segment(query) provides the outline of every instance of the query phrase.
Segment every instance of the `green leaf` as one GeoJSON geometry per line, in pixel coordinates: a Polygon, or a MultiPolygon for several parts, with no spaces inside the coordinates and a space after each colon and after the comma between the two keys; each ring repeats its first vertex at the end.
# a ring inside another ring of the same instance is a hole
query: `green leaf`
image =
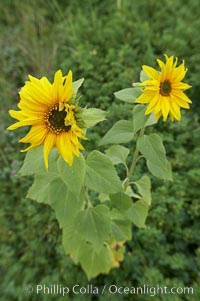
{"type": "Polygon", "coordinates": [[[94,277],[101,273],[108,273],[111,268],[117,266],[117,264],[111,249],[109,245],[104,243],[104,239],[109,235],[111,227],[108,223],[107,219],[110,213],[106,206],[100,205],[95,208],[88,208],[87,210],[80,213],[67,224],[63,227],[63,244],[66,254],[69,254],[72,259],[77,263],[79,262],[87,275],[88,278],[94,277]],[[100,234],[100,239],[101,243],[97,240],[99,239],[98,234],[100,234]],[[80,224],[77,223],[81,217],[80,224]],[[99,249],[97,249],[96,242],[98,246],[99,244],[99,249]],[[106,225],[103,225],[105,221],[106,225]],[[100,228],[103,227],[103,230],[100,228]],[[92,239],[92,243],[90,242],[92,239]]]}
{"type": "Polygon", "coordinates": [[[147,161],[147,166],[150,172],[155,176],[161,179],[166,180],[172,181],[173,180],[172,177],[171,165],[169,161],[165,161],[167,162],[162,166],[157,165],[159,164],[155,164],[148,160],[147,161]]]}
{"type": "Polygon", "coordinates": [[[161,137],[156,134],[152,134],[148,135],[144,135],[144,136],[139,138],[138,143],[138,147],[141,153],[149,160],[154,163],[159,163],[157,164],[162,165],[166,158],[165,153],[165,149],[162,142],[161,137]]]}
{"type": "Polygon", "coordinates": [[[80,79],[76,81],[75,80],[72,84],[72,87],[74,91],[75,96],[76,95],[78,91],[79,87],[80,88],[84,81],[84,78],[80,79]]]}
{"type": "Polygon", "coordinates": [[[147,216],[149,208],[148,204],[144,201],[142,200],[140,200],[133,204],[131,208],[129,208],[126,214],[128,219],[132,222],[139,228],[143,228],[145,227],[145,223],[147,216]]]}
{"type": "Polygon", "coordinates": [[[110,200],[109,197],[109,195],[104,193],[100,193],[98,197],[100,202],[103,203],[110,200]]]}
{"type": "Polygon", "coordinates": [[[72,166],[70,166],[64,161],[62,157],[59,158],[57,162],[58,172],[63,181],[67,186],[70,191],[75,195],[79,195],[84,181],[85,173],[85,160],[81,154],[79,157],[75,157],[72,166]]]}
{"type": "Polygon", "coordinates": [[[132,204],[132,199],[126,194],[123,192],[118,192],[120,193],[112,194],[111,193],[110,198],[112,207],[117,208],[120,212],[124,212],[128,210],[127,209],[131,207],[133,203],[132,204]]]}
{"type": "Polygon", "coordinates": [[[84,208],[84,191],[81,191],[81,193],[79,197],[74,195],[70,192],[68,190],[68,194],[65,201],[64,197],[60,202],[61,203],[54,203],[53,207],[55,211],[56,217],[58,218],[60,226],[62,229],[62,240],[64,248],[66,254],[71,256],[75,263],[79,262],[78,258],[80,249],[81,249],[86,242],[82,239],[81,234],[81,232],[77,230],[76,224],[76,220],[78,215],[84,208]]]}
{"type": "Polygon", "coordinates": [[[132,227],[131,223],[124,214],[122,214],[119,210],[114,208],[111,212],[112,228],[112,234],[115,240],[118,241],[123,241],[130,240],[132,236],[132,227]]]}
{"type": "Polygon", "coordinates": [[[80,212],[77,217],[75,223],[75,227],[78,232],[79,232],[82,239],[92,244],[94,249],[97,253],[102,249],[103,245],[103,243],[109,235],[111,231],[111,226],[110,211],[108,207],[104,205],[97,205],[96,207],[90,208],[85,209],[87,210],[80,211],[80,212]]]}
{"type": "Polygon", "coordinates": [[[114,93],[115,97],[120,100],[131,103],[134,103],[134,100],[140,96],[141,92],[141,88],[127,88],[122,90],[121,90],[114,93]]]}
{"type": "Polygon", "coordinates": [[[146,175],[142,176],[138,181],[134,182],[134,183],[136,186],[138,190],[138,191],[142,197],[144,201],[146,201],[149,206],[151,203],[151,183],[150,178],[146,175]]]}
{"type": "Polygon", "coordinates": [[[44,158],[43,155],[43,146],[41,146],[27,152],[23,165],[19,171],[19,175],[23,176],[32,175],[35,173],[38,173],[45,172],[44,158]]]}
{"type": "Polygon", "coordinates": [[[163,145],[162,140],[157,134],[153,134],[149,135],[143,135],[145,136],[139,138],[138,140],[138,144],[137,145],[139,150],[147,160],[147,166],[150,172],[154,175],[162,179],[171,180],[172,180],[171,169],[170,163],[168,161],[166,157],[166,154],[165,149],[163,145]]]}
{"type": "Polygon", "coordinates": [[[111,204],[112,208],[113,208],[111,212],[112,224],[112,230],[114,237],[117,241],[130,240],[132,235],[131,228],[131,223],[127,218],[126,213],[128,209],[132,207],[133,203],[132,204],[132,199],[126,194],[124,192],[120,192],[120,193],[110,195],[111,204]]]}
{"type": "Polygon", "coordinates": [[[62,232],[62,240],[64,248],[66,255],[70,255],[70,256],[74,261],[77,264],[79,261],[79,255],[80,251],[84,246],[86,243],[81,237],[81,233],[76,230],[78,229],[75,228],[73,220],[70,220],[70,223],[68,223],[63,227],[62,232]]]}
{"type": "Polygon", "coordinates": [[[145,115],[146,107],[147,106],[142,105],[137,105],[134,107],[133,114],[133,125],[134,131],[135,133],[143,127],[146,126],[144,127],[150,126],[156,123],[157,123],[157,121],[155,115],[156,114],[145,115]]]}
{"type": "MultiPolygon", "coordinates": [[[[39,174],[47,172],[45,168],[44,162],[43,151],[43,146],[40,146],[36,148],[27,152],[23,165],[19,171],[19,175],[24,176],[36,174],[39,174]]],[[[53,148],[49,155],[49,171],[56,171],[56,161],[58,157],[57,149],[53,148]]]]}
{"type": "Polygon", "coordinates": [[[106,154],[110,159],[114,165],[120,164],[121,163],[125,165],[126,165],[126,160],[129,153],[129,149],[123,146],[119,145],[114,145],[112,146],[106,150],[106,154]]]}
{"type": "Polygon", "coordinates": [[[121,120],[117,122],[116,122],[112,128],[107,132],[100,142],[100,145],[111,144],[126,143],[132,140],[134,135],[132,122],[130,121],[125,120],[121,120]]]}
{"type": "Polygon", "coordinates": [[[111,268],[116,267],[117,265],[111,249],[109,245],[105,244],[99,253],[95,252],[95,251],[90,244],[85,243],[80,250],[79,255],[79,257],[80,263],[88,278],[89,279],[95,277],[101,273],[108,274],[111,268]]]}
{"type": "Polygon", "coordinates": [[[59,189],[59,185],[53,187],[52,185],[50,192],[55,197],[56,192],[59,196],[51,203],[51,207],[54,209],[56,217],[59,223],[61,229],[62,228],[67,227],[71,227],[75,218],[83,207],[84,200],[81,194],[79,197],[78,197],[68,190],[67,189],[66,185],[62,185],[65,187],[60,187],[60,191],[59,189]],[[57,186],[57,191],[56,189],[57,186]]]}
{"type": "Polygon", "coordinates": [[[141,199],[141,196],[140,195],[135,193],[132,189],[130,185],[126,188],[125,193],[126,194],[131,197],[138,199],[141,199]]]}
{"type": "Polygon", "coordinates": [[[69,254],[71,258],[76,262],[74,263],[80,263],[88,278],[89,279],[95,277],[101,273],[108,274],[111,268],[119,266],[119,262],[124,258],[121,253],[124,253],[124,247],[119,247],[120,254],[117,254],[115,250],[113,250],[109,244],[105,243],[99,252],[96,252],[92,244],[81,239],[80,235],[75,228],[72,234],[72,229],[68,228],[63,228],[63,243],[65,250],[66,254],[69,254]]]}
{"type": "Polygon", "coordinates": [[[147,123],[146,121],[145,127],[153,125],[157,123],[158,121],[156,118],[156,117],[154,113],[151,113],[148,118],[147,123]]]}
{"type": "Polygon", "coordinates": [[[134,107],[133,114],[133,125],[134,131],[135,133],[143,127],[144,127],[149,117],[146,114],[145,116],[146,106],[141,105],[137,105],[134,107]]]}
{"type": "Polygon", "coordinates": [[[98,151],[92,151],[86,160],[86,172],[85,183],[89,188],[89,189],[93,190],[97,192],[101,192],[111,194],[109,193],[114,193],[118,192],[122,190],[122,185],[120,180],[112,163],[109,158],[105,155],[98,151]]]}
{"type": "Polygon", "coordinates": [[[142,82],[148,80],[149,80],[149,78],[146,73],[142,70],[141,69],[140,76],[140,82],[142,82]]]}
{"type": "Polygon", "coordinates": [[[58,221],[61,228],[70,223],[72,219],[82,208],[83,204],[83,197],[81,193],[79,196],[74,195],[71,191],[68,190],[66,185],[58,175],[48,172],[46,172],[35,176],[34,182],[28,192],[27,197],[36,201],[40,203],[44,203],[50,205],[54,209],[56,217],[58,221]]]}
{"type": "Polygon", "coordinates": [[[88,128],[93,126],[100,122],[105,120],[107,112],[103,111],[104,110],[93,108],[89,108],[91,109],[85,109],[81,110],[79,114],[81,119],[83,120],[84,124],[85,127],[88,128]]]}
{"type": "Polygon", "coordinates": [[[39,174],[35,176],[33,184],[30,188],[28,192],[27,197],[40,203],[43,203],[51,205],[51,204],[59,199],[61,193],[66,193],[66,187],[60,178],[58,178],[58,175],[54,173],[46,172],[45,173],[39,174]]]}

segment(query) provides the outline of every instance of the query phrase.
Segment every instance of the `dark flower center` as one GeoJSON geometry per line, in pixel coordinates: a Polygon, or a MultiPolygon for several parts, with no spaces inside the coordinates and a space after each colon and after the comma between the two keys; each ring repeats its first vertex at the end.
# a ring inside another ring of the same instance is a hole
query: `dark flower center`
{"type": "Polygon", "coordinates": [[[65,120],[67,113],[64,108],[62,111],[59,111],[58,107],[56,106],[55,106],[46,114],[45,119],[47,126],[52,133],[58,134],[65,131],[66,132],[70,130],[71,129],[71,125],[67,126],[65,124],[65,120]]]}
{"type": "Polygon", "coordinates": [[[164,81],[164,82],[160,84],[160,94],[164,96],[169,96],[171,91],[171,83],[167,80],[164,81]]]}

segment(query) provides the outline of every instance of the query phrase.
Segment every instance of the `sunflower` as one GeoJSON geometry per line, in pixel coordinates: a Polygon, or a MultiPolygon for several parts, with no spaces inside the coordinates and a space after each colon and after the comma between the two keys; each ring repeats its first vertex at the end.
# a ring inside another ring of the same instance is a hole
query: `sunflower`
{"type": "Polygon", "coordinates": [[[20,100],[18,105],[19,111],[10,110],[8,114],[19,121],[8,127],[8,130],[14,130],[23,126],[31,126],[30,130],[26,136],[18,141],[24,143],[28,143],[32,144],[21,152],[25,152],[44,144],[43,151],[45,166],[48,170],[48,156],[52,148],[56,147],[59,153],[68,164],[72,166],[74,155],[79,156],[80,151],[84,149],[79,140],[81,138],[86,139],[83,133],[83,129],[78,124],[76,118],[76,113],[79,107],[75,103],[75,93],[72,84],[72,74],[71,70],[65,77],[59,69],[54,76],[54,82],[51,84],[45,76],[39,79],[29,75],[29,81],[26,81],[20,92],[20,100]]]}
{"type": "Polygon", "coordinates": [[[181,115],[180,110],[181,107],[186,109],[190,108],[189,104],[192,101],[185,95],[183,91],[192,87],[185,83],[181,82],[185,75],[187,71],[184,65],[184,61],[177,68],[177,57],[174,62],[174,56],[169,57],[165,54],[166,63],[158,59],[157,60],[159,66],[161,70],[160,72],[153,68],[146,65],[142,66],[143,70],[148,77],[148,79],[139,84],[145,87],[142,94],[137,98],[135,102],[143,104],[149,104],[144,115],[147,115],[153,112],[158,120],[162,114],[163,118],[163,121],[166,121],[169,114],[172,121],[181,119],[181,115]]]}

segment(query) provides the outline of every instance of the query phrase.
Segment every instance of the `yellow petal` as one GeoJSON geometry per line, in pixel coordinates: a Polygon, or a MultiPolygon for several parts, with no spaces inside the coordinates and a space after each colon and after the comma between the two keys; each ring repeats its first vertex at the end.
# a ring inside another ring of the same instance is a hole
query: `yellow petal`
{"type": "Polygon", "coordinates": [[[78,147],[80,150],[84,150],[85,149],[81,143],[79,141],[78,147]]]}
{"type": "Polygon", "coordinates": [[[157,105],[155,106],[153,111],[155,115],[158,115],[161,111],[162,113],[162,98],[164,98],[160,95],[159,94],[157,105]]]}
{"type": "Polygon", "coordinates": [[[59,70],[55,73],[54,77],[54,81],[52,85],[52,97],[54,101],[58,103],[61,99],[63,87],[63,80],[64,80],[62,75],[62,71],[60,70],[59,70]]]}
{"type": "Polygon", "coordinates": [[[40,80],[38,80],[38,83],[30,82],[26,82],[26,88],[28,89],[24,90],[24,89],[19,92],[21,98],[23,101],[23,97],[27,98],[27,97],[31,99],[31,101],[37,104],[42,107],[51,105],[53,103],[52,98],[50,94],[44,93],[43,86],[40,80]]]}
{"type": "Polygon", "coordinates": [[[174,69],[171,76],[172,82],[179,82],[184,78],[187,71],[187,69],[185,69],[183,62],[182,64],[175,68],[174,69]]]}
{"type": "Polygon", "coordinates": [[[166,54],[164,55],[166,59],[166,66],[168,70],[171,70],[173,66],[174,56],[170,56],[169,58],[166,54]]]}
{"type": "Polygon", "coordinates": [[[65,102],[63,102],[59,101],[59,111],[63,111],[65,107],[65,102]]]}
{"type": "Polygon", "coordinates": [[[174,57],[173,56],[169,57],[166,54],[164,55],[166,59],[166,64],[165,64],[160,60],[158,59],[157,61],[161,69],[160,76],[160,81],[163,82],[170,77],[170,75],[173,69],[173,61],[174,57]]]}
{"type": "MultiPolygon", "coordinates": [[[[31,96],[41,104],[43,105],[45,104],[50,105],[53,103],[52,98],[50,93],[51,91],[49,84],[50,84],[49,82],[48,87],[47,89],[47,84],[48,80],[43,78],[43,79],[27,83],[27,88],[30,90],[28,91],[31,96]]],[[[30,78],[32,78],[31,75],[30,78]]]]}
{"type": "Polygon", "coordinates": [[[10,110],[9,111],[10,116],[20,121],[28,117],[20,111],[10,110]]]}
{"type": "Polygon", "coordinates": [[[80,143],[79,143],[77,135],[75,134],[71,131],[69,131],[68,134],[69,138],[71,143],[72,151],[76,156],[79,156],[80,155],[79,148],[80,143]]]}
{"type": "Polygon", "coordinates": [[[25,149],[19,151],[21,152],[26,152],[35,148],[40,145],[32,145],[28,147],[25,149]]]}
{"type": "Polygon", "coordinates": [[[158,121],[162,114],[160,110],[159,112],[155,114],[156,118],[157,122],[158,121]]]}
{"type": "Polygon", "coordinates": [[[136,103],[140,103],[145,104],[150,102],[151,101],[151,97],[149,97],[148,93],[143,92],[135,101],[136,103]]]}
{"type": "Polygon", "coordinates": [[[180,98],[177,97],[173,97],[173,101],[176,102],[177,105],[183,108],[188,109],[190,108],[189,104],[180,98]]]}
{"type": "Polygon", "coordinates": [[[51,133],[52,132],[49,132],[46,137],[44,143],[44,147],[43,151],[45,164],[46,169],[48,170],[48,157],[49,153],[54,146],[55,146],[56,142],[56,135],[51,133]]]}
{"type": "Polygon", "coordinates": [[[16,123],[15,123],[7,128],[9,130],[14,130],[20,127],[30,125],[30,126],[32,125],[36,125],[43,124],[43,118],[33,119],[27,118],[27,119],[20,121],[16,123]]]}
{"type": "Polygon", "coordinates": [[[67,85],[71,86],[72,84],[72,71],[70,70],[65,78],[66,78],[65,86],[66,85],[67,85]]]}
{"type": "Polygon", "coordinates": [[[172,112],[169,113],[171,121],[173,122],[174,120],[174,116],[170,113],[172,112]]]}
{"type": "MultiPolygon", "coordinates": [[[[172,56],[166,59],[165,73],[165,77],[164,80],[166,79],[170,79],[172,75],[174,68],[173,70],[173,66],[174,56],[172,56]]],[[[165,56],[167,57],[166,54],[165,56]]]]}
{"type": "Polygon", "coordinates": [[[71,69],[68,73],[68,75],[64,78],[66,78],[63,88],[63,90],[62,99],[66,101],[64,102],[68,102],[72,96],[74,92],[73,88],[72,87],[72,73],[71,69]]]}
{"type": "Polygon", "coordinates": [[[186,90],[191,88],[192,86],[185,83],[179,82],[175,83],[172,84],[172,89],[182,90],[186,90]]]}
{"type": "Polygon", "coordinates": [[[162,97],[162,109],[163,121],[166,121],[170,110],[169,100],[168,97],[162,97]]]}
{"type": "Polygon", "coordinates": [[[173,68],[177,68],[176,67],[178,61],[178,59],[177,56],[173,65],[173,68]]]}
{"type": "Polygon", "coordinates": [[[159,75],[159,72],[153,68],[146,65],[143,65],[142,67],[144,71],[148,76],[149,77],[153,79],[157,80],[159,75]]]}
{"type": "Polygon", "coordinates": [[[154,107],[158,104],[159,98],[159,94],[156,94],[150,102],[148,106],[146,112],[145,110],[145,115],[147,115],[151,113],[154,109],[154,107]]]}
{"type": "Polygon", "coordinates": [[[80,156],[78,155],[80,154],[78,144],[79,146],[77,135],[75,134],[71,131],[70,131],[66,134],[68,134],[68,138],[70,142],[71,148],[72,153],[76,155],[76,156],[80,156]]]}
{"type": "Polygon", "coordinates": [[[186,95],[186,94],[181,91],[175,90],[173,90],[172,93],[173,96],[176,97],[183,99],[184,101],[188,103],[192,103],[192,102],[186,95]]]}
{"type": "Polygon", "coordinates": [[[165,65],[164,62],[159,59],[157,59],[158,64],[161,69],[163,69],[165,65]]]}
{"type": "Polygon", "coordinates": [[[39,145],[43,144],[44,141],[48,132],[48,129],[43,126],[39,125],[34,125],[36,126],[32,126],[28,134],[24,137],[19,140],[19,142],[35,144],[33,145],[39,145]]]}
{"type": "Polygon", "coordinates": [[[48,103],[41,102],[41,99],[38,100],[33,97],[30,94],[29,96],[30,90],[29,92],[24,95],[24,94],[20,92],[20,101],[18,105],[18,108],[22,110],[27,109],[28,111],[32,110],[39,113],[39,112],[41,113],[47,111],[50,105],[46,104],[48,103]]]}
{"type": "Polygon", "coordinates": [[[67,132],[66,134],[65,132],[59,135],[58,136],[56,142],[56,146],[60,155],[62,156],[65,161],[69,163],[69,165],[72,165],[73,161],[73,156],[71,148],[71,144],[67,132]]]}
{"type": "Polygon", "coordinates": [[[147,86],[145,90],[144,90],[145,92],[148,88],[148,90],[157,91],[159,88],[160,82],[158,80],[150,79],[152,80],[147,80],[141,83],[140,86],[147,86]]]}
{"type": "Polygon", "coordinates": [[[181,120],[181,117],[180,108],[176,103],[172,101],[170,107],[170,112],[175,119],[177,120],[181,120]]]}

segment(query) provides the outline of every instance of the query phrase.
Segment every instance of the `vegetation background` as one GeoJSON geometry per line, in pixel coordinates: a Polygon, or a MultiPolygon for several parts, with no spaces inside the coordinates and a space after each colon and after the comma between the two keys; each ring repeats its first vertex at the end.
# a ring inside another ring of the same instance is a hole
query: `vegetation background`
{"type": "Polygon", "coordinates": [[[15,109],[19,98],[17,93],[29,74],[40,77],[45,75],[52,79],[54,72],[60,67],[65,74],[69,69],[73,69],[74,79],[85,78],[85,82],[82,88],[82,105],[95,106],[109,111],[108,120],[88,132],[90,138],[86,148],[91,149],[98,146],[98,142],[115,121],[130,116],[130,107],[114,98],[113,92],[131,86],[132,82],[138,81],[141,64],[147,64],[156,67],[156,58],[163,58],[164,53],[184,59],[189,70],[185,81],[194,87],[187,93],[193,100],[191,110],[183,113],[182,121],[173,123],[160,121],[156,127],[163,137],[169,159],[172,163],[174,182],[169,183],[153,179],[153,203],[147,222],[147,229],[133,229],[133,239],[127,245],[126,257],[119,269],[112,270],[109,275],[101,275],[90,282],[99,287],[105,284],[115,284],[119,286],[129,286],[156,285],[176,287],[193,286],[195,295],[156,295],[154,301],[200,300],[200,207],[199,196],[200,174],[200,145],[199,108],[200,38],[200,8],[198,0],[167,0],[163,1],[151,0],[54,0],[50,1],[34,0],[0,0],[0,7],[0,67],[0,200],[1,204],[0,209],[0,291],[4,301],[47,300],[127,300],[150,301],[150,295],[101,295],[97,296],[85,295],[71,295],[67,297],[29,294],[23,290],[27,284],[60,284],[71,287],[75,284],[87,285],[88,281],[80,266],[75,266],[69,258],[65,256],[61,243],[61,234],[53,212],[47,207],[24,198],[32,180],[15,176],[24,158],[18,140],[27,130],[23,129],[13,132],[6,131],[6,127],[14,121],[8,116],[8,109],[15,109]]]}

